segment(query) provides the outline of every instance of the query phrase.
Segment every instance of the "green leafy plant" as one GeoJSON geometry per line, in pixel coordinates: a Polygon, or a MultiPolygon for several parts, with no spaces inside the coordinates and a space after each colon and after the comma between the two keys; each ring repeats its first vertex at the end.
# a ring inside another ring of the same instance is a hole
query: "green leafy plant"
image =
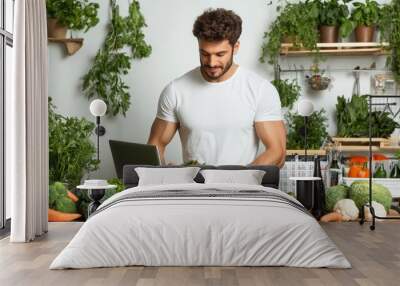
{"type": "Polygon", "coordinates": [[[400,0],[392,0],[391,2],[383,5],[381,11],[381,16],[378,25],[380,30],[381,40],[383,42],[388,42],[389,44],[388,50],[392,53],[388,56],[386,64],[392,71],[394,76],[397,83],[400,83],[400,12],[400,0]]]}
{"type": "Polygon", "coordinates": [[[317,29],[318,11],[318,7],[315,2],[305,1],[306,2],[293,3],[285,2],[285,6],[277,6],[277,11],[279,15],[264,34],[264,42],[262,46],[262,52],[259,61],[264,62],[267,57],[270,64],[276,63],[281,47],[282,41],[286,38],[291,38],[294,42],[294,47],[298,48],[301,47],[312,50],[317,50],[317,44],[319,37],[317,29]]]}
{"type": "Polygon", "coordinates": [[[92,3],[87,0],[46,0],[47,17],[52,18],[56,18],[60,24],[65,26],[73,30],[81,30],[88,31],[92,27],[93,27],[99,22],[99,18],[97,16],[99,5],[98,3],[92,3]]]}
{"type": "Polygon", "coordinates": [[[288,79],[282,80],[278,79],[280,80],[273,80],[272,83],[276,88],[279,94],[280,100],[283,108],[284,107],[288,107],[290,110],[295,102],[299,97],[301,88],[298,84],[296,80],[289,81],[288,79]]]}
{"type": "Polygon", "coordinates": [[[349,15],[350,13],[347,5],[351,0],[314,0],[317,4],[318,8],[318,25],[321,26],[323,25],[328,26],[338,26],[341,36],[344,37],[348,36],[352,30],[352,24],[349,20],[349,15]]]}
{"type": "Polygon", "coordinates": [[[373,26],[377,24],[379,20],[381,11],[380,4],[373,0],[365,0],[365,3],[359,2],[355,2],[351,4],[355,7],[352,11],[350,19],[353,24],[354,27],[359,26],[373,26]]]}
{"type": "Polygon", "coordinates": [[[83,79],[83,92],[89,99],[96,96],[103,99],[108,106],[107,113],[113,115],[122,114],[125,116],[130,104],[130,97],[129,88],[125,83],[122,76],[127,74],[131,68],[131,61],[134,59],[139,59],[147,57],[151,54],[151,47],[145,42],[142,30],[146,26],[144,18],[140,11],[140,7],[138,1],[132,1],[129,7],[128,17],[120,17],[119,8],[115,0],[111,0],[111,19],[104,45],[96,54],[93,65],[83,79]],[[126,48],[130,48],[130,52],[126,52],[122,49],[126,48]]]}
{"type": "Polygon", "coordinates": [[[80,183],[81,179],[86,171],[95,171],[98,167],[99,161],[93,158],[96,153],[96,149],[90,139],[92,133],[95,125],[84,118],[70,117],[65,117],[55,112],[55,107],[50,97],[49,99],[49,178],[50,184],[57,181],[66,183],[71,190],[80,183]]]}
{"type": "MultiPolygon", "coordinates": [[[[337,135],[343,137],[369,137],[369,113],[367,95],[353,95],[348,101],[342,95],[337,98],[336,110],[337,128],[337,135]]],[[[371,114],[372,137],[381,137],[388,138],[393,133],[394,129],[400,127],[400,125],[391,118],[388,112],[378,111],[373,111],[371,114]]]]}
{"type": "MultiPolygon", "coordinates": [[[[307,147],[311,149],[319,149],[328,135],[327,130],[327,119],[325,110],[321,109],[320,111],[315,111],[312,115],[308,117],[307,126],[307,147]]],[[[294,113],[289,112],[286,116],[286,120],[288,125],[287,144],[287,149],[303,149],[305,144],[304,137],[305,126],[304,123],[304,117],[294,113]]]]}

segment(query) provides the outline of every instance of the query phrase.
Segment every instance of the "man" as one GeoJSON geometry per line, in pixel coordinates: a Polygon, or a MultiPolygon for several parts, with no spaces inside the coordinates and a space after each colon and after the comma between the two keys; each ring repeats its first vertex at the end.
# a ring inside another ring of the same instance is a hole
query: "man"
{"type": "Polygon", "coordinates": [[[242,22],[240,17],[233,12],[221,8],[208,10],[198,17],[193,26],[193,34],[198,40],[200,59],[200,66],[192,70],[168,84],[159,97],[157,114],[151,128],[148,144],[157,145],[163,165],[165,162],[164,155],[166,147],[172,139],[178,129],[182,146],[183,162],[194,160],[203,163],[214,165],[232,164],[237,165],[275,165],[282,167],[285,161],[286,143],[286,133],[281,114],[281,105],[278,93],[270,82],[254,73],[238,66],[233,60],[233,55],[238,52],[240,44],[238,40],[242,29],[242,22]],[[267,149],[256,158],[260,138],[267,149]]]}

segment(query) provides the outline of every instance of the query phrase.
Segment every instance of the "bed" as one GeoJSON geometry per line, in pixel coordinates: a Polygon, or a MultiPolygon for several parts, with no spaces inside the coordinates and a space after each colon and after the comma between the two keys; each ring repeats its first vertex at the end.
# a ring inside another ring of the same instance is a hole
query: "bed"
{"type": "MultiPolygon", "coordinates": [[[[273,266],[351,268],[350,263],[316,221],[296,199],[276,189],[279,183],[279,169],[272,166],[219,166],[218,169],[243,169],[254,168],[266,171],[261,185],[205,183],[200,174],[196,176],[193,183],[138,186],[138,176],[134,169],[139,165],[124,166],[124,183],[127,189],[106,200],[84,224],[72,240],[52,262],[50,269],[108,267],[140,265],[149,266],[273,266]]],[[[214,169],[218,167],[203,165],[202,169],[214,169]]]]}

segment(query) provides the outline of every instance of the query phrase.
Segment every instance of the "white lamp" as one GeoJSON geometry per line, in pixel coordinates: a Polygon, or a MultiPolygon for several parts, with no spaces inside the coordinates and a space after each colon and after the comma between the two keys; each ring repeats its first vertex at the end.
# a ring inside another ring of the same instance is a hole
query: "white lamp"
{"type": "Polygon", "coordinates": [[[104,116],[107,110],[107,106],[105,102],[100,99],[96,99],[91,102],[90,107],[90,111],[92,115],[96,117],[96,127],[95,132],[97,136],[97,160],[99,160],[99,136],[103,136],[104,135],[106,131],[104,127],[100,125],[100,117],[104,116]]]}
{"type": "Polygon", "coordinates": [[[299,101],[297,105],[297,110],[298,114],[304,117],[304,139],[305,145],[304,143],[305,157],[305,161],[307,161],[307,124],[308,118],[314,111],[314,107],[313,103],[309,100],[305,99],[303,99],[299,101]]]}

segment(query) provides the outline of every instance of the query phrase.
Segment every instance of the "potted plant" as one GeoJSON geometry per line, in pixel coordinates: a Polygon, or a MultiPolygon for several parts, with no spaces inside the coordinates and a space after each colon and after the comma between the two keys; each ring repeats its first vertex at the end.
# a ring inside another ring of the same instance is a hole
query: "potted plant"
{"type": "Polygon", "coordinates": [[[319,13],[318,20],[320,36],[320,42],[325,43],[333,43],[338,42],[339,34],[343,37],[347,36],[351,31],[352,26],[349,20],[349,10],[346,4],[352,0],[315,0],[318,4],[318,9],[319,13]]]}
{"type": "Polygon", "coordinates": [[[356,28],[355,29],[355,37],[357,42],[372,42],[374,37],[375,27],[379,20],[380,14],[380,5],[376,1],[372,0],[365,0],[365,3],[357,2],[353,3],[354,9],[351,14],[350,20],[356,28]]]}
{"type": "Polygon", "coordinates": [[[276,62],[281,49],[281,44],[284,42],[290,42],[297,48],[304,48],[312,50],[317,50],[318,35],[317,26],[318,8],[315,2],[305,1],[306,2],[292,3],[286,3],[285,7],[278,6],[277,9],[279,15],[271,25],[268,30],[264,35],[265,40],[262,47],[262,54],[260,58],[260,62],[264,62],[266,57],[269,57],[268,62],[272,64],[276,62]]]}
{"type": "Polygon", "coordinates": [[[48,35],[49,37],[58,38],[65,38],[68,29],[75,30],[82,30],[87,31],[98,23],[99,20],[97,16],[97,12],[99,7],[99,3],[92,3],[87,0],[46,0],[48,35]]]}
{"type": "Polygon", "coordinates": [[[400,0],[390,0],[392,1],[381,6],[381,14],[380,19],[378,25],[380,32],[380,41],[389,43],[388,50],[390,50],[390,54],[387,58],[386,64],[391,70],[397,83],[400,83],[400,12],[400,0]]]}
{"type": "Polygon", "coordinates": [[[275,80],[273,80],[272,83],[276,88],[278,92],[282,106],[282,107],[286,107],[290,109],[292,109],[294,102],[299,98],[301,89],[296,80],[289,81],[288,79],[283,80],[279,79],[275,80]]]}
{"type": "Polygon", "coordinates": [[[310,76],[305,76],[307,77],[307,81],[310,87],[314,90],[318,90],[318,91],[327,89],[331,81],[332,80],[328,77],[323,75],[324,71],[319,70],[319,65],[316,63],[311,66],[312,75],[310,76]]]}
{"type": "MultiPolygon", "coordinates": [[[[322,109],[313,113],[308,117],[307,126],[307,144],[310,149],[320,149],[324,141],[328,135],[327,130],[327,119],[325,110],[322,109]]],[[[305,144],[304,139],[304,132],[305,128],[304,121],[304,117],[295,113],[288,113],[286,116],[287,126],[288,124],[287,145],[287,149],[303,149],[305,144]]]]}
{"type": "Polygon", "coordinates": [[[66,117],[56,113],[55,108],[51,98],[49,98],[49,113],[48,117],[49,133],[49,179],[50,183],[59,182],[66,184],[67,188],[71,190],[80,184],[82,178],[87,171],[95,171],[98,167],[99,161],[95,159],[96,149],[90,138],[96,125],[84,118],[70,117],[66,117]]]}

